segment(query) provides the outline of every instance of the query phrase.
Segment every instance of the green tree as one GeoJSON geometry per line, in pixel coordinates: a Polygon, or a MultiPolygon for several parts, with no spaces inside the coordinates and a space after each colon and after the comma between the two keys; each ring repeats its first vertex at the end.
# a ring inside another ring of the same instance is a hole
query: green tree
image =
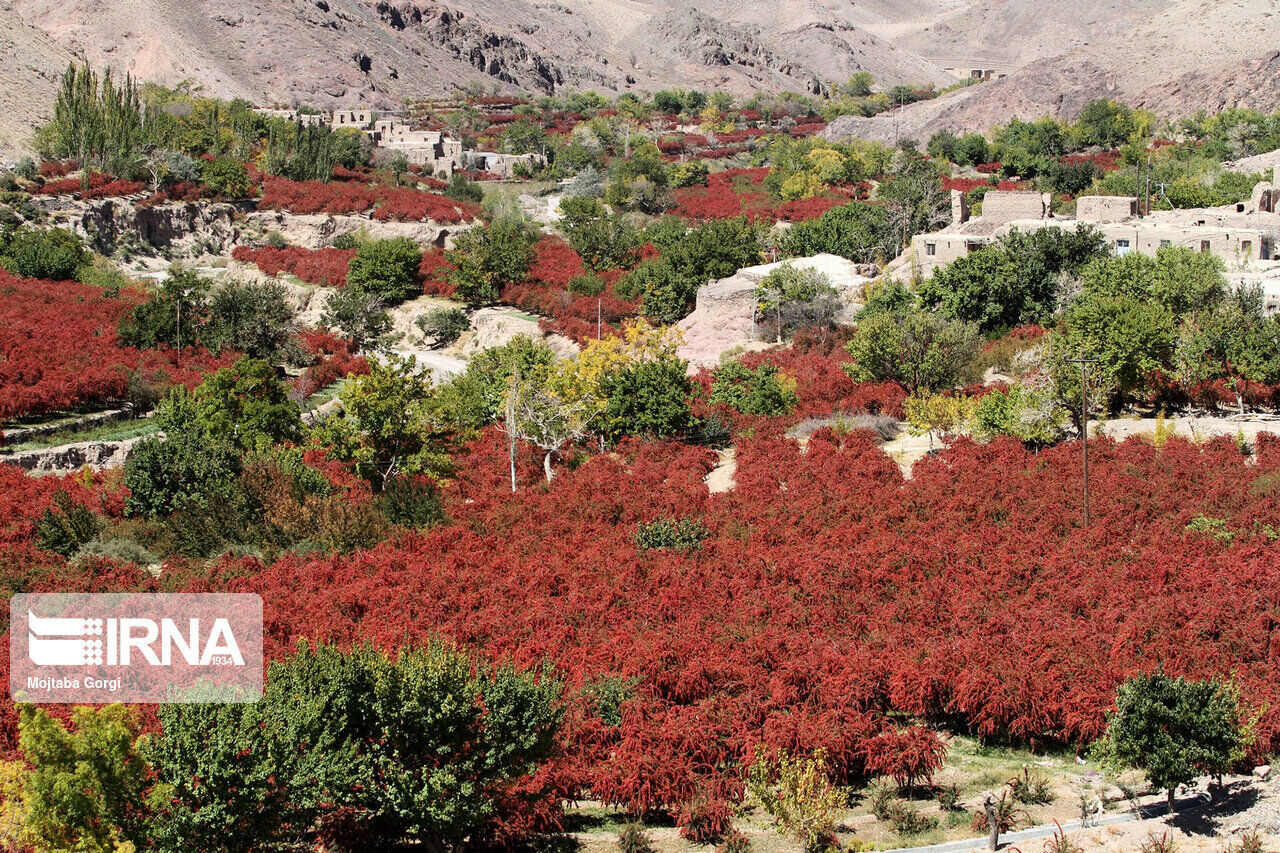
{"type": "Polygon", "coordinates": [[[781,344],[785,335],[802,326],[826,326],[832,323],[840,306],[839,295],[826,274],[812,267],[798,267],[790,263],[784,263],[767,274],[757,287],[756,300],[762,318],[773,317],[777,342],[781,344]]]}
{"type": "Polygon", "coordinates": [[[182,507],[207,506],[210,501],[228,500],[235,494],[237,479],[242,466],[240,454],[230,442],[210,434],[202,428],[200,406],[194,395],[180,388],[173,390],[157,410],[155,419],[166,437],[149,437],[137,446],[125,466],[124,481],[129,490],[125,503],[126,514],[163,517],[182,507]]]}
{"type": "Polygon", "coordinates": [[[290,659],[271,665],[262,701],[252,705],[161,705],[162,734],[148,752],[158,778],[158,847],[162,850],[207,849],[245,851],[278,842],[302,843],[313,833],[325,845],[357,835],[364,845],[381,848],[411,837],[433,851],[459,850],[467,838],[483,837],[499,814],[500,803],[552,756],[560,723],[560,685],[545,673],[523,672],[472,658],[453,647],[435,641],[425,648],[403,650],[394,658],[364,646],[345,654],[333,647],[301,648],[290,659]]]}
{"type": "Polygon", "coordinates": [[[391,479],[402,475],[439,474],[448,469],[447,445],[450,439],[449,431],[438,424],[437,407],[429,370],[419,369],[415,359],[390,356],[386,362],[373,361],[369,375],[351,378],[340,393],[345,415],[327,419],[315,432],[323,443],[330,445],[336,458],[354,462],[360,475],[370,481],[376,491],[381,491],[391,479]]]}
{"type": "Polygon", "coordinates": [[[1211,309],[1222,301],[1227,289],[1223,273],[1224,266],[1221,259],[1209,253],[1198,252],[1185,247],[1162,247],[1153,258],[1133,252],[1122,257],[1108,257],[1098,259],[1079,270],[1084,291],[1104,295],[1127,295],[1139,300],[1154,300],[1178,317],[1194,312],[1211,309]]]}
{"type": "Polygon", "coordinates": [[[356,287],[374,295],[393,305],[421,292],[419,268],[422,257],[421,248],[409,237],[396,237],[383,240],[368,241],[359,246],[357,253],[350,263],[347,275],[346,287],[356,287]]]}
{"type": "Polygon", "coordinates": [[[973,431],[978,437],[989,440],[1001,435],[1007,435],[1029,444],[1044,446],[1055,442],[1062,436],[1068,415],[1054,395],[1045,390],[1015,385],[1007,389],[997,389],[983,395],[977,403],[973,416],[973,431]]]}
{"type": "Polygon", "coordinates": [[[208,189],[218,196],[230,199],[243,199],[249,196],[252,186],[248,173],[243,163],[232,157],[223,156],[204,161],[201,166],[201,179],[208,189]]]}
{"type": "Polygon", "coordinates": [[[916,311],[905,314],[878,314],[861,321],[853,338],[845,347],[853,360],[842,367],[854,381],[898,381],[912,394],[922,391],[935,391],[953,387],[960,379],[978,352],[979,336],[977,327],[969,322],[947,320],[930,311],[916,311]]]}
{"type": "Polygon", "coordinates": [[[383,301],[375,294],[366,291],[361,288],[348,286],[329,293],[321,318],[322,323],[335,329],[350,342],[355,352],[365,351],[380,338],[388,333],[393,325],[383,301]]]}
{"type": "Polygon", "coordinates": [[[1060,277],[1075,274],[1092,261],[1100,265],[1106,263],[1101,234],[1087,226],[1076,230],[1047,228],[1030,231],[1015,230],[995,244],[974,251],[937,271],[918,287],[922,303],[956,319],[977,323],[984,332],[998,332],[1024,323],[1044,321],[1056,308],[1060,277]]]}
{"type": "MultiPolygon", "coordinates": [[[[1176,341],[1176,327],[1172,313],[1164,305],[1127,295],[1109,296],[1086,292],[1064,314],[1060,330],[1051,349],[1051,361],[1069,353],[1072,358],[1099,358],[1096,374],[1100,387],[1109,390],[1123,398],[1142,388],[1148,376],[1163,366],[1176,341]]],[[[1075,369],[1065,365],[1061,371],[1074,375],[1075,369]]]]}
{"type": "Polygon", "coordinates": [[[441,388],[438,396],[440,416],[447,422],[463,430],[476,430],[504,420],[506,397],[512,375],[517,374],[525,381],[544,374],[553,361],[553,353],[546,344],[521,335],[501,346],[487,349],[472,358],[463,373],[441,388]]]}
{"type": "Polygon", "coordinates": [[[602,270],[631,265],[639,248],[640,239],[638,230],[619,216],[609,214],[599,200],[583,196],[563,198],[560,205],[562,216],[560,227],[569,243],[591,270],[602,270]]]}
{"type": "Polygon", "coordinates": [[[1250,385],[1272,383],[1280,379],[1280,321],[1265,314],[1260,287],[1241,287],[1213,307],[1184,324],[1178,348],[1186,353],[1191,364],[1183,366],[1183,370],[1190,369],[1199,379],[1224,378],[1235,393],[1239,414],[1244,415],[1244,395],[1250,385]],[[1189,330],[1191,345],[1188,352],[1185,346],[1189,330]]]}
{"type": "Polygon", "coordinates": [[[788,413],[794,409],[799,401],[795,391],[795,380],[780,374],[776,366],[766,364],[752,370],[734,360],[713,372],[710,402],[727,405],[742,413],[765,416],[775,416],[788,413]]]}
{"type": "Polygon", "coordinates": [[[73,280],[79,277],[80,271],[92,261],[92,256],[77,236],[64,228],[34,229],[26,227],[0,233],[0,266],[17,277],[61,281],[73,280]]]}
{"type": "Polygon", "coordinates": [[[605,377],[600,384],[607,401],[604,416],[606,432],[614,439],[629,435],[669,438],[687,433],[692,427],[692,415],[689,401],[692,386],[686,374],[687,363],[681,359],[664,358],[658,360],[637,362],[605,377]]]}
{"type": "Polygon", "coordinates": [[[1215,680],[1196,681],[1157,672],[1128,680],[1118,689],[1115,712],[1109,715],[1106,735],[1094,749],[1109,764],[1141,768],[1155,787],[1166,789],[1169,811],[1174,812],[1176,788],[1203,773],[1222,774],[1242,759],[1248,742],[1241,725],[1238,689],[1232,684],[1215,680]]]}
{"type": "Polygon", "coordinates": [[[280,363],[294,359],[300,355],[294,342],[295,324],[292,311],[286,300],[284,286],[274,281],[251,283],[231,282],[213,294],[209,308],[209,327],[202,335],[204,344],[215,350],[230,348],[244,353],[250,357],[280,363]]]}
{"type": "Polygon", "coordinates": [[[1097,146],[1105,148],[1115,148],[1129,140],[1130,136],[1137,130],[1132,109],[1125,105],[1109,99],[1099,99],[1087,103],[1076,123],[1081,143],[1086,146],[1097,146]]]}
{"type": "Polygon", "coordinates": [[[123,315],[119,323],[117,333],[122,344],[144,349],[164,344],[172,346],[198,344],[205,326],[207,315],[209,283],[193,270],[174,264],[169,268],[168,275],[146,301],[123,315]]]}
{"type": "Polygon", "coordinates": [[[303,430],[298,408],[288,397],[288,387],[277,378],[273,367],[267,361],[243,357],[230,368],[223,368],[207,375],[192,393],[196,404],[196,428],[217,440],[229,442],[241,450],[265,449],[275,443],[298,440],[303,430]]]}
{"type": "Polygon", "coordinates": [[[781,248],[786,254],[796,256],[810,256],[823,253],[838,255],[859,263],[883,262],[896,255],[896,239],[888,210],[883,205],[874,205],[863,202],[854,202],[828,211],[818,218],[797,223],[781,238],[781,248]]]}
{"type": "Polygon", "coordinates": [[[470,230],[457,236],[453,248],[445,256],[458,268],[450,274],[449,280],[456,286],[458,296],[473,306],[491,304],[497,301],[504,286],[525,280],[533,261],[533,238],[524,222],[517,217],[504,216],[496,219],[487,226],[470,230]]]}
{"type": "Polygon", "coordinates": [[[146,838],[142,797],[147,784],[147,767],[137,752],[140,727],[135,710],[117,704],[100,708],[80,707],[73,710],[70,730],[41,708],[23,704],[19,716],[19,745],[31,768],[22,786],[26,831],[36,851],[83,851],[87,853],[114,853],[143,846],[146,838]]]}

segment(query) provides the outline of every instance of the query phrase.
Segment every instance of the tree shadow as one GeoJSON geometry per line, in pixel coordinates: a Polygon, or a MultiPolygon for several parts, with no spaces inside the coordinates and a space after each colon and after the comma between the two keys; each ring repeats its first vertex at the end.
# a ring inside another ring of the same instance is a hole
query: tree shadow
{"type": "Polygon", "coordinates": [[[1259,791],[1248,781],[1238,781],[1225,784],[1220,790],[1216,790],[1213,800],[1204,800],[1204,792],[1196,792],[1195,800],[1182,799],[1179,803],[1179,809],[1167,821],[1169,825],[1189,834],[1202,835],[1215,835],[1224,820],[1248,810],[1256,804],[1260,797],[1259,791]]]}

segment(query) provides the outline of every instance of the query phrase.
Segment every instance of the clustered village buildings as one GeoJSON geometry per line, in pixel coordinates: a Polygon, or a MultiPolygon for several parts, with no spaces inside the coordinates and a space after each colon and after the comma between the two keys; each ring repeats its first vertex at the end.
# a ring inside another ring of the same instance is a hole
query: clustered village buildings
{"type": "Polygon", "coordinates": [[[389,152],[402,153],[410,164],[423,167],[431,173],[447,177],[455,171],[463,169],[493,173],[504,178],[512,177],[517,163],[523,162],[532,167],[542,162],[538,154],[511,154],[492,152],[465,152],[461,140],[452,139],[442,131],[414,130],[404,121],[393,117],[383,117],[368,109],[345,109],[326,114],[284,109],[257,109],[258,114],[282,118],[305,125],[327,125],[335,129],[347,127],[363,132],[377,146],[389,152]]]}

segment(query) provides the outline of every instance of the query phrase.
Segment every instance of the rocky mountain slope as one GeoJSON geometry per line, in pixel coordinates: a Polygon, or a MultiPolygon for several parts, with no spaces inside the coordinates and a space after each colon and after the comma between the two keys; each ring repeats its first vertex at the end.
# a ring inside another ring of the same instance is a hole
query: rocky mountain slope
{"type": "Polygon", "coordinates": [[[923,139],[942,127],[958,131],[984,131],[1015,116],[1027,120],[1047,114],[1059,118],[1073,118],[1088,101],[1098,97],[1112,97],[1168,117],[1188,116],[1202,109],[1212,112],[1231,106],[1247,106],[1268,111],[1280,108],[1280,88],[1275,86],[1277,69],[1275,26],[1280,19],[1280,0],[1178,0],[1161,3],[1162,8],[1086,44],[1031,62],[1001,79],[930,102],[911,105],[897,115],[871,119],[841,118],[828,130],[834,138],[854,136],[885,140],[901,135],[923,139]]]}
{"type": "Polygon", "coordinates": [[[0,47],[10,60],[0,66],[0,91],[7,107],[0,119],[0,149],[12,150],[48,104],[56,74],[72,55],[164,83],[196,82],[212,95],[246,97],[260,104],[395,107],[405,98],[445,94],[455,86],[480,84],[491,91],[546,93],[575,89],[652,91],[671,85],[724,89],[740,95],[759,90],[814,91],[864,69],[884,84],[953,82],[944,67],[985,67],[1009,72],[1008,78],[908,108],[900,116],[841,121],[834,133],[885,138],[926,135],[941,126],[981,131],[1012,116],[1071,115],[1092,97],[1111,95],[1173,115],[1243,103],[1267,108],[1280,102],[1280,88],[1269,85],[1280,0],[1076,0],[1065,4],[1032,0],[703,0],[692,4],[669,0],[99,0],[0,0],[0,47]]]}
{"type": "Polygon", "coordinates": [[[0,150],[20,155],[27,152],[30,129],[49,118],[60,75],[72,58],[72,54],[43,32],[22,21],[9,10],[0,5],[0,150]]]}

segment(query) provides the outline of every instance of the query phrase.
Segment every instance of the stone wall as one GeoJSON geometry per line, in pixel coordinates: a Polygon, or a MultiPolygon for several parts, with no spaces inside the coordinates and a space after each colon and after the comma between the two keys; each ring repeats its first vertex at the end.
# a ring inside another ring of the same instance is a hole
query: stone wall
{"type": "Polygon", "coordinates": [[[1137,199],[1133,197],[1115,196],[1082,196],[1077,199],[1077,217],[1080,221],[1096,223],[1106,223],[1117,222],[1137,215],[1137,199]]]}
{"type": "Polygon", "coordinates": [[[990,190],[983,196],[981,220],[996,224],[1000,224],[1023,220],[1039,220],[1049,218],[1052,198],[1049,194],[1027,192],[990,190]]]}

